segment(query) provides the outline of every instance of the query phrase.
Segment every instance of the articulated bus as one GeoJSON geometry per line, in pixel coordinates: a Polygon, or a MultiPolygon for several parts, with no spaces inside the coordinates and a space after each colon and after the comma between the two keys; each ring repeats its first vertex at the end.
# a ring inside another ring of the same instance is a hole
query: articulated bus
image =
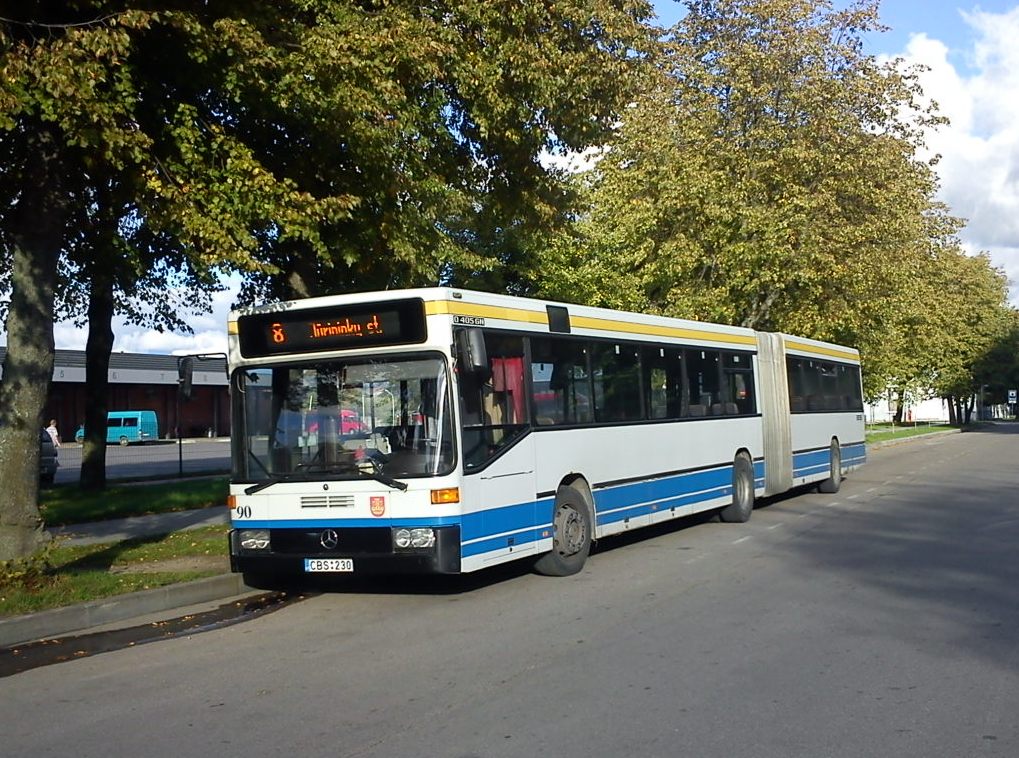
{"type": "Polygon", "coordinates": [[[449,288],[431,288],[324,297],[233,311],[228,324],[233,424],[230,551],[233,570],[268,580],[286,574],[463,573],[526,557],[541,574],[564,576],[581,570],[594,539],[702,511],[716,510],[724,522],[743,522],[751,517],[755,499],[812,483],[836,492],[844,475],[866,461],[859,353],[850,348],[777,333],[449,288]]]}

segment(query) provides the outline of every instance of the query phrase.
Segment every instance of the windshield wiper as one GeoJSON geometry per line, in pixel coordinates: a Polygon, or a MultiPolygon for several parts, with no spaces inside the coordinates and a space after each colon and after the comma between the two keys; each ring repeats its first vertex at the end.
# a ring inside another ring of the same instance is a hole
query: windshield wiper
{"type": "Polygon", "coordinates": [[[358,470],[364,473],[369,473],[373,479],[394,489],[405,491],[408,489],[408,485],[404,482],[395,479],[383,473],[382,464],[374,458],[369,457],[364,460],[369,462],[371,466],[371,472],[366,472],[358,466],[358,470]]]}
{"type": "Polygon", "coordinates": [[[249,495],[254,494],[269,487],[279,483],[297,478],[292,475],[281,474],[266,480],[250,486],[244,489],[244,494],[249,495]]]}
{"type": "Polygon", "coordinates": [[[324,475],[328,478],[333,478],[350,472],[365,476],[397,490],[405,491],[409,488],[406,483],[395,479],[383,473],[381,463],[371,458],[367,458],[361,462],[306,463],[298,464],[297,471],[301,473],[282,474],[244,489],[245,494],[253,494],[280,482],[311,479],[316,474],[324,475]],[[364,463],[369,463],[370,469],[363,468],[364,463]]]}

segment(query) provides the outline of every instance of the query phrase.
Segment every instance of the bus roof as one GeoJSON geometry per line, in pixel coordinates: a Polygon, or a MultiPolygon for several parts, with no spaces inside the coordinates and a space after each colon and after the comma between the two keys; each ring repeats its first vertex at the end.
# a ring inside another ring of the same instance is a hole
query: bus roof
{"type": "MultiPolygon", "coordinates": [[[[547,333],[563,330],[551,328],[550,312],[555,309],[566,309],[570,333],[599,337],[633,338],[650,341],[663,339],[728,346],[738,349],[756,350],[758,333],[749,328],[608,309],[549,300],[491,293],[452,287],[432,287],[334,295],[261,305],[232,311],[229,317],[228,328],[231,334],[236,334],[238,319],[243,316],[365,303],[420,298],[424,303],[426,315],[446,315],[471,319],[498,328],[547,333]]],[[[782,334],[787,351],[845,361],[860,362],[857,350],[829,343],[782,334]]]]}

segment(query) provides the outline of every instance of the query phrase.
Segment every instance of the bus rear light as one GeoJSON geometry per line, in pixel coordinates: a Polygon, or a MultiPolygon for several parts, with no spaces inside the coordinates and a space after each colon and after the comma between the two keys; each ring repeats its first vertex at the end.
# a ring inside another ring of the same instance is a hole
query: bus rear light
{"type": "Polygon", "coordinates": [[[227,501],[226,501],[228,509],[233,510],[237,508],[237,497],[233,494],[227,496],[227,501]]]}
{"type": "Polygon", "coordinates": [[[460,502],[460,497],[459,488],[455,487],[442,489],[431,490],[431,504],[451,504],[460,502]]]}

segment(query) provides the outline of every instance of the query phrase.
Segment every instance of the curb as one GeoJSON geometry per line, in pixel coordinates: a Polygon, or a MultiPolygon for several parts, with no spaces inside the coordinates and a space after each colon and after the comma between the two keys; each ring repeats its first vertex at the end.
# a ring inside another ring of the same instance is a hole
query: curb
{"type": "Polygon", "coordinates": [[[242,575],[232,573],[112,597],[105,599],[0,620],[0,647],[55,637],[64,634],[153,613],[157,613],[241,594],[251,589],[244,584],[242,575]]]}

